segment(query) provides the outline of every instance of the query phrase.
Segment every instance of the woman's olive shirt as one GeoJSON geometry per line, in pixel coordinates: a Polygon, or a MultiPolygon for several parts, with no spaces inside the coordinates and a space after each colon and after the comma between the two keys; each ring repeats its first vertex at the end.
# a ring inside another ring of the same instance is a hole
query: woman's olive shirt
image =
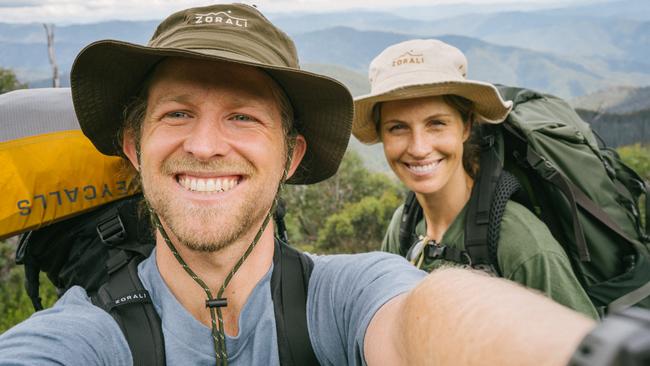
{"type": "MultiPolygon", "coordinates": [[[[527,287],[539,290],[555,301],[598,320],[598,313],[574,274],[569,259],[561,246],[553,237],[545,224],[526,208],[518,203],[509,201],[506,206],[501,225],[497,255],[499,264],[504,278],[517,282],[527,287]]],[[[466,205],[449,227],[439,244],[464,250],[464,234],[466,205]]],[[[393,215],[382,245],[383,251],[399,254],[399,227],[403,209],[401,205],[393,215]]],[[[425,259],[421,267],[428,271],[449,263],[442,259],[425,259]]],[[[426,232],[425,220],[423,219],[416,225],[416,235],[423,236],[426,232]]]]}

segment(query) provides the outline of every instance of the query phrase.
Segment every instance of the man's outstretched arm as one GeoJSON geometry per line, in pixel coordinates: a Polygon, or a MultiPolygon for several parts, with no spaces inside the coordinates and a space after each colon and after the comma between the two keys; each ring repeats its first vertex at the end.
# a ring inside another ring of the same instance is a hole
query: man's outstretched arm
{"type": "Polygon", "coordinates": [[[365,356],[369,365],[389,364],[418,365],[566,365],[581,340],[595,325],[593,321],[540,295],[511,282],[461,269],[448,268],[432,272],[412,291],[394,298],[379,310],[369,325],[364,342],[365,356]]]}

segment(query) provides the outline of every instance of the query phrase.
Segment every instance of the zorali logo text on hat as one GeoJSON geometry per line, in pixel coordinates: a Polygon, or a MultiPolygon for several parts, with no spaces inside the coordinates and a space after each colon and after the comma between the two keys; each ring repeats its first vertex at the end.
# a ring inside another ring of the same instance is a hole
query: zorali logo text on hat
{"type": "Polygon", "coordinates": [[[424,63],[424,59],[423,54],[416,54],[411,51],[409,51],[393,60],[392,65],[394,67],[409,64],[419,64],[424,63]]]}
{"type": "Polygon", "coordinates": [[[223,12],[225,11],[215,12],[204,14],[194,14],[194,16],[192,24],[225,24],[240,27],[247,28],[247,19],[239,18],[230,15],[231,11],[223,12]]]}

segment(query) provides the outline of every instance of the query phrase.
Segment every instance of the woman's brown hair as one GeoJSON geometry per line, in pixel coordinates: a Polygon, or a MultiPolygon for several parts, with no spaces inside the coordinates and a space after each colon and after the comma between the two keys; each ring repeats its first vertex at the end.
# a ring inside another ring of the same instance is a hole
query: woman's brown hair
{"type": "Polygon", "coordinates": [[[468,175],[473,179],[475,179],[478,172],[479,165],[480,143],[479,139],[478,128],[475,128],[476,122],[474,107],[474,103],[468,99],[457,95],[450,94],[442,96],[444,101],[450,106],[458,111],[465,126],[465,127],[469,128],[469,136],[463,144],[463,166],[468,175]]]}

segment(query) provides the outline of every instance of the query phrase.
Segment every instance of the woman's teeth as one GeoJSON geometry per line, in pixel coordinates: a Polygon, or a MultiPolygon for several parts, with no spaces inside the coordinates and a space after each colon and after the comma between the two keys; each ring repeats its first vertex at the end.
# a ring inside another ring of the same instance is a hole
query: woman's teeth
{"type": "Polygon", "coordinates": [[[405,164],[409,170],[410,170],[416,173],[421,174],[432,172],[439,164],[441,160],[439,160],[432,163],[421,165],[405,164]]]}

